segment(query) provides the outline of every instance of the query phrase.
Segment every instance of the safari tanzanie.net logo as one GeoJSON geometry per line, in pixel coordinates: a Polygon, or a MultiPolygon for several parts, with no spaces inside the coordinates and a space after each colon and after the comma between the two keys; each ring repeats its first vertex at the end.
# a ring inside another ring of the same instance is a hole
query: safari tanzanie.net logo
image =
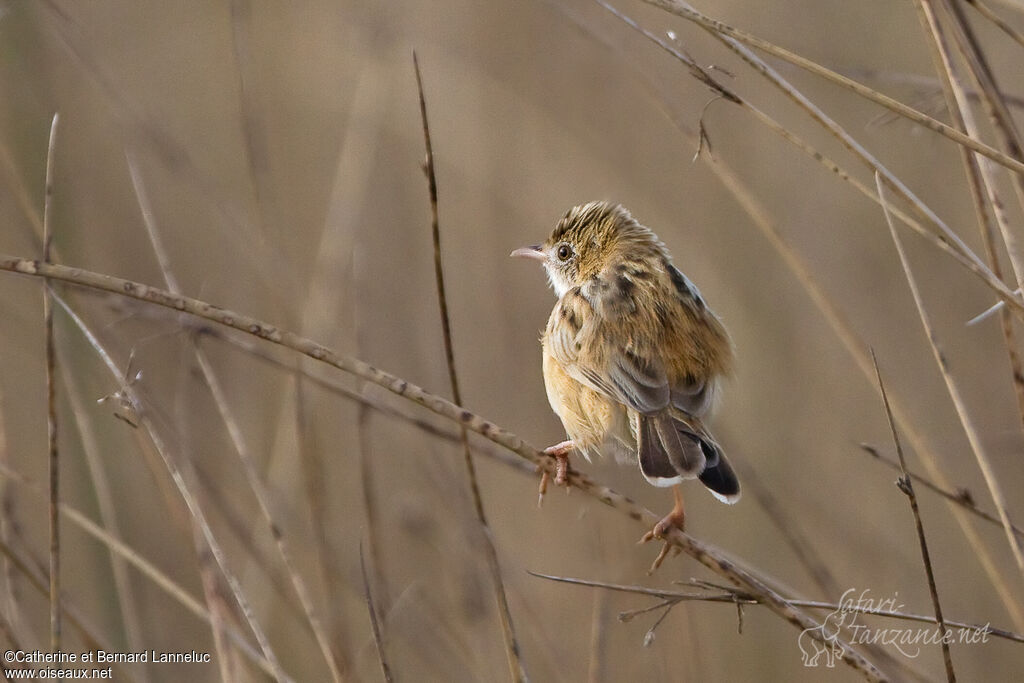
{"type": "Polygon", "coordinates": [[[803,630],[797,639],[804,667],[816,667],[822,665],[831,668],[846,654],[844,646],[875,645],[893,647],[906,658],[916,658],[924,647],[956,644],[973,644],[988,643],[991,625],[946,627],[945,634],[937,624],[931,625],[919,622],[903,621],[869,625],[862,620],[865,615],[877,615],[887,617],[907,617],[904,603],[898,602],[898,592],[889,597],[873,598],[869,588],[858,592],[856,588],[851,588],[843,593],[836,609],[826,615],[820,624],[803,630]]]}

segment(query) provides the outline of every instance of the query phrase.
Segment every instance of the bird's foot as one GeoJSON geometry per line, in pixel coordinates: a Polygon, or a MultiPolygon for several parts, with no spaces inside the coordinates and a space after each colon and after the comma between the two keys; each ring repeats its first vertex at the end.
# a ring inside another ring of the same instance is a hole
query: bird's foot
{"type": "Polygon", "coordinates": [[[666,538],[666,534],[673,528],[684,531],[685,515],[681,507],[677,506],[650,530],[646,532],[639,542],[641,544],[654,540],[664,540],[664,544],[660,552],[649,569],[648,574],[653,574],[670,554],[674,557],[681,552],[680,548],[671,544],[666,538]]]}
{"type": "MultiPolygon", "coordinates": [[[[554,481],[557,486],[564,486],[568,494],[570,487],[568,479],[569,467],[569,454],[575,447],[574,441],[568,440],[544,449],[545,454],[555,458],[556,464],[554,481]]],[[[538,507],[542,506],[543,501],[550,478],[549,472],[540,467],[541,479],[538,494],[538,507]]]]}

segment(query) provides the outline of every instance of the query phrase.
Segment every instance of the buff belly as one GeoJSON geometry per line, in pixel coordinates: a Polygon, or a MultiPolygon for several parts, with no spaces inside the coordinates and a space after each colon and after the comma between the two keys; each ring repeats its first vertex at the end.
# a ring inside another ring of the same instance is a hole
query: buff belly
{"type": "Polygon", "coordinates": [[[551,355],[545,353],[543,361],[545,385],[549,403],[564,425],[568,438],[574,442],[578,451],[589,459],[591,455],[606,450],[612,441],[628,446],[632,445],[631,427],[622,406],[571,377],[551,355]]]}

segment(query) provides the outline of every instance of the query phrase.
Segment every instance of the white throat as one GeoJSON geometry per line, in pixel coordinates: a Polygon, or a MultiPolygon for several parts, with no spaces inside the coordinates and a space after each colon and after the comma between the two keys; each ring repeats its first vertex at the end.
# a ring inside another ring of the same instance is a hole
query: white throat
{"type": "Polygon", "coordinates": [[[549,266],[546,262],[544,266],[546,272],[551,286],[559,299],[572,287],[571,283],[558,271],[549,266]]]}

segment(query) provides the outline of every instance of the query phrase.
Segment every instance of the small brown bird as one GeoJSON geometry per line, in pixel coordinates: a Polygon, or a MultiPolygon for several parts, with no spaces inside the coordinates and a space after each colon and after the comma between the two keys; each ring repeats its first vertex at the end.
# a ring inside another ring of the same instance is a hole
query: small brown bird
{"type": "MultiPolygon", "coordinates": [[[[556,483],[567,484],[568,455],[575,450],[589,459],[592,453],[622,452],[635,453],[644,477],[656,487],[674,486],[675,506],[642,540],[661,539],[670,526],[684,527],[684,510],[679,483],[697,477],[718,499],[731,504],[740,498],[739,482],[722,450],[703,423],[713,408],[721,379],[730,372],[733,356],[730,340],[718,317],[710,310],[696,287],[673,265],[667,248],[651,230],[637,222],[624,207],[606,202],[593,202],[568,210],[544,244],[517,249],[510,255],[541,260],[558,298],[542,338],[544,380],[550,404],[565,426],[569,439],[544,451],[558,459],[556,483]]],[[[653,566],[657,567],[666,556],[667,544],[653,566]]],[[[547,483],[546,473],[541,482],[542,496],[547,483]]]]}

